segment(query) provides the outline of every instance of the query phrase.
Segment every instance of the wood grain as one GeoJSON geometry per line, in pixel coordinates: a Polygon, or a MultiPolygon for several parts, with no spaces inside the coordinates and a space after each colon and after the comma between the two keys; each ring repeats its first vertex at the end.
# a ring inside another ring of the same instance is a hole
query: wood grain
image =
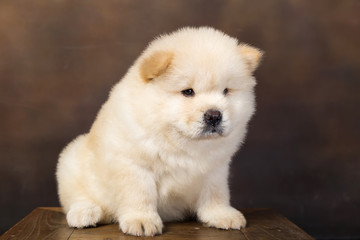
{"type": "MultiPolygon", "coordinates": [[[[314,239],[307,234],[290,221],[280,214],[270,209],[241,209],[248,221],[248,226],[240,231],[232,230],[228,231],[205,227],[196,222],[165,223],[164,234],[154,237],[161,240],[192,239],[207,240],[228,239],[251,240],[255,239],[260,240],[265,239],[269,240],[314,239]]],[[[119,229],[118,224],[102,225],[95,228],[75,229],[67,227],[66,219],[60,208],[44,207],[37,208],[17,224],[5,233],[0,240],[16,239],[27,240],[34,239],[38,240],[45,239],[49,239],[58,240],[62,239],[71,240],[91,240],[95,239],[114,240],[124,240],[139,239],[138,237],[124,235],[119,229]]],[[[154,239],[145,237],[141,239],[154,239]]]]}
{"type": "Polygon", "coordinates": [[[13,227],[9,230],[2,236],[1,240],[14,239],[24,240],[31,239],[41,240],[42,239],[67,239],[73,233],[74,229],[68,227],[65,217],[60,208],[37,208],[28,215],[13,227]]]}

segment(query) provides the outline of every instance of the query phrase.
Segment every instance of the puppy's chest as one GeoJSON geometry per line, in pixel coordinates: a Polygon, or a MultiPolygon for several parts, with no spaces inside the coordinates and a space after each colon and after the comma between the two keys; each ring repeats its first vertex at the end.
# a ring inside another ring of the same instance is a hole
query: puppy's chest
{"type": "Polygon", "coordinates": [[[177,208],[180,212],[193,207],[196,203],[206,179],[209,166],[208,166],[197,159],[186,154],[175,154],[163,151],[158,155],[158,159],[153,162],[152,168],[155,178],[159,203],[159,207],[165,209],[170,209],[177,208]]]}
{"type": "Polygon", "coordinates": [[[181,205],[183,204],[188,205],[192,205],[197,199],[203,184],[203,176],[199,174],[194,174],[194,172],[190,172],[186,169],[179,168],[172,171],[165,171],[158,175],[156,180],[157,190],[158,196],[160,201],[167,204],[181,205]]]}

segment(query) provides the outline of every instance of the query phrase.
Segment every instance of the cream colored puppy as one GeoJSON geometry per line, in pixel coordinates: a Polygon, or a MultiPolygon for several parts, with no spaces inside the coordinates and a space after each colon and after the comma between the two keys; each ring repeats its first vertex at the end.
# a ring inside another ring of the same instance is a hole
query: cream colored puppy
{"type": "Polygon", "coordinates": [[[246,133],[247,124],[254,112],[254,92],[255,80],[252,74],[261,59],[261,51],[245,44],[238,44],[237,40],[211,28],[184,28],[170,34],[161,36],[152,42],[138,59],[119,83],[115,85],[88,133],[78,137],[67,146],[60,155],[57,170],[58,190],[60,201],[66,214],[69,226],[79,228],[94,226],[98,223],[118,222],[122,231],[128,234],[150,236],[162,233],[163,221],[181,220],[190,214],[196,215],[200,221],[209,226],[224,229],[239,229],[246,226],[246,220],[240,212],[229,205],[228,171],[231,158],[243,141],[246,133]]]}

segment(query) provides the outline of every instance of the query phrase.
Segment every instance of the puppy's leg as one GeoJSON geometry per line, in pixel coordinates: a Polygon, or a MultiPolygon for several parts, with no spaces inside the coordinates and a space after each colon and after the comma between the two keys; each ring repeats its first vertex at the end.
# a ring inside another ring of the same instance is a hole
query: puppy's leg
{"type": "Polygon", "coordinates": [[[83,169],[88,168],[89,156],[89,150],[86,146],[87,135],[80,135],[67,146],[60,155],[56,174],[57,178],[59,199],[66,214],[67,221],[70,227],[74,227],[81,228],[91,226],[95,226],[102,218],[104,214],[101,208],[90,199],[86,185],[82,182],[89,182],[88,177],[87,179],[83,173],[83,169]]]}
{"type": "Polygon", "coordinates": [[[200,195],[197,205],[198,207],[197,211],[197,215],[200,221],[204,223],[210,227],[214,227],[222,229],[239,229],[245,227],[246,221],[242,213],[234,208],[230,206],[230,200],[229,189],[227,181],[228,175],[228,165],[223,165],[225,166],[215,169],[213,172],[205,183],[200,195]]]}
{"type": "Polygon", "coordinates": [[[157,190],[153,175],[148,171],[140,167],[132,165],[133,166],[128,166],[123,169],[125,171],[122,175],[122,180],[123,184],[119,192],[118,201],[119,210],[118,211],[118,219],[121,230],[127,234],[138,236],[153,236],[157,234],[161,234],[163,225],[160,217],[157,211],[157,190]]]}
{"type": "Polygon", "coordinates": [[[103,213],[102,209],[97,205],[90,200],[85,199],[81,199],[71,204],[70,207],[69,211],[67,213],[66,218],[69,226],[71,227],[82,228],[92,226],[96,226],[97,223],[101,220],[103,213]]]}

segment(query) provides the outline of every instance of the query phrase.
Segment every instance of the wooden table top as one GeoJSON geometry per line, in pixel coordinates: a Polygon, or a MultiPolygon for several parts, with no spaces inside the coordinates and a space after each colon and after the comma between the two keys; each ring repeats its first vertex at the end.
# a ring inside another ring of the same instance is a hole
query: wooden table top
{"type": "Polygon", "coordinates": [[[310,239],[314,239],[298,227],[280,214],[270,209],[239,209],[244,213],[248,223],[247,227],[240,231],[236,230],[222,230],[204,227],[200,223],[194,222],[165,223],[164,234],[153,237],[136,237],[122,234],[117,224],[103,225],[94,228],[76,229],[68,227],[65,216],[60,207],[39,207],[34,210],[17,224],[2,235],[1,240],[14,239],[19,239],[23,240],[30,239],[34,239],[38,240],[45,239],[55,239],[74,240],[82,239],[91,240],[95,239],[112,240],[149,239],[174,240],[181,239],[218,240],[231,239],[250,240],[255,239],[260,240],[264,239],[269,240],[310,239]]]}

